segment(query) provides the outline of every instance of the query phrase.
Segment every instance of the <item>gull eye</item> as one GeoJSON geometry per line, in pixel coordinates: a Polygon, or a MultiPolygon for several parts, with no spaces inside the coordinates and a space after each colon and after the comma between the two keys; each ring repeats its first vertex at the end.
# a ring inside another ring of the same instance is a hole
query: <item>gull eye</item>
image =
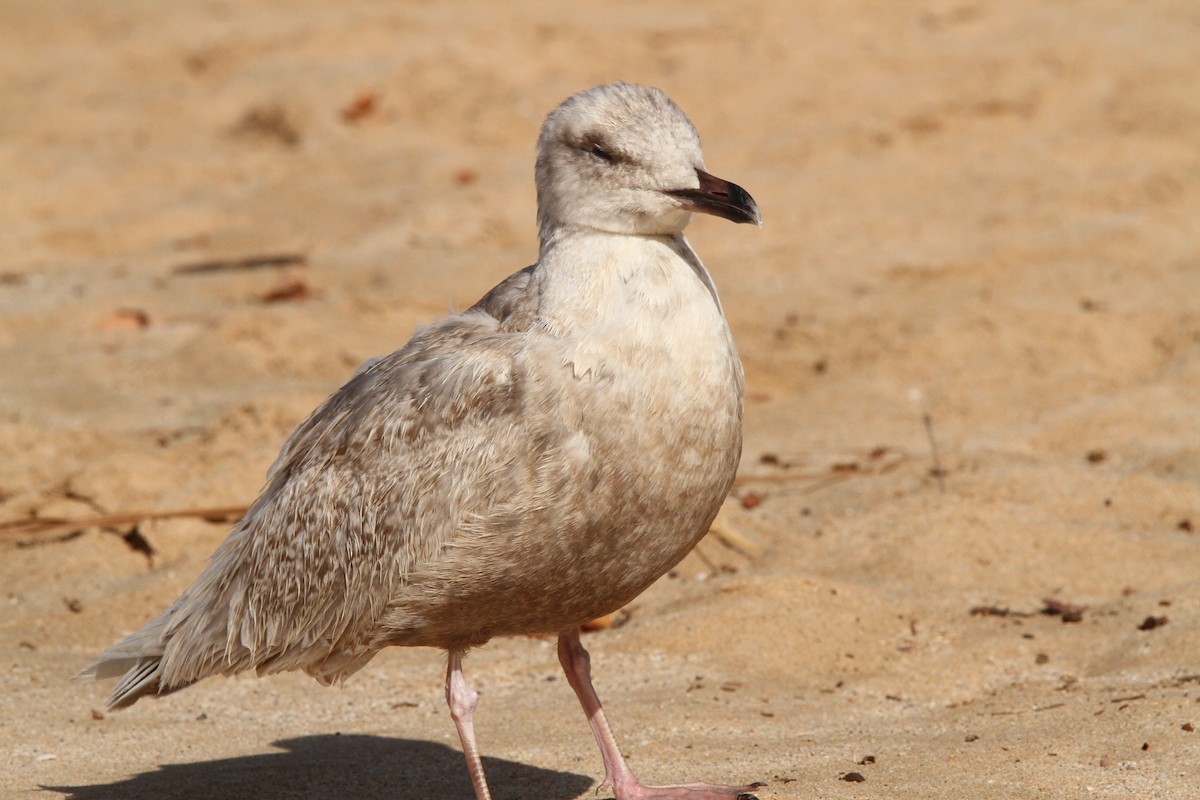
{"type": "Polygon", "coordinates": [[[598,142],[591,142],[589,149],[590,154],[596,158],[605,162],[612,163],[614,160],[614,156],[598,142]]]}

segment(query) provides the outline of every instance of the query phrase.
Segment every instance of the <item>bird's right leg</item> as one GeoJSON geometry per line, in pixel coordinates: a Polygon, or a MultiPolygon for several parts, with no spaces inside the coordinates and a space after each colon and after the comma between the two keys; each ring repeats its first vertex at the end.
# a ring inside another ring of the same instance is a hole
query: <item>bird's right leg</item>
{"type": "Polygon", "coordinates": [[[463,650],[450,650],[445,688],[447,703],[459,735],[475,794],[476,800],[491,800],[485,776],[475,740],[473,725],[473,714],[477,704],[477,694],[468,683],[462,670],[462,662],[463,650]]]}

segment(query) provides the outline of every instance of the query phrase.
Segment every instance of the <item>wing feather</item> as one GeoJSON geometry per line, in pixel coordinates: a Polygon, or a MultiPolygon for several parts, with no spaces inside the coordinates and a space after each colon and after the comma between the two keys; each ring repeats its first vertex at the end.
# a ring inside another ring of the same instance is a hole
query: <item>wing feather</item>
{"type": "Polygon", "coordinates": [[[327,682],[349,676],[376,653],[370,635],[412,568],[434,559],[465,522],[489,514],[490,488],[475,485],[481,476],[494,483],[507,470],[519,469],[518,436],[487,436],[483,431],[511,431],[520,426],[526,387],[519,316],[528,313],[529,270],[522,270],[500,284],[473,308],[422,329],[401,349],[367,364],[295,429],[271,467],[264,491],[214,555],[197,581],[163,614],[104,653],[81,677],[106,677],[128,669],[113,698],[127,706],[143,694],[168,692],[215,673],[230,674],[253,668],[263,673],[300,668],[327,682]]]}

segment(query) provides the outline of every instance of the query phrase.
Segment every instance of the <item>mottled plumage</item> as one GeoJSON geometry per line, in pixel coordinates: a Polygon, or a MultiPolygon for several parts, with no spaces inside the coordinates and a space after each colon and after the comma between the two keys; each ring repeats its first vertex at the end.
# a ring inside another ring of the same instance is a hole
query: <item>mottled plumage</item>
{"type": "MultiPolygon", "coordinates": [[[[302,669],[324,683],[342,680],[390,645],[434,645],[451,653],[447,692],[480,799],[488,796],[470,731],[474,697],[459,669],[463,652],[498,635],[560,634],[560,657],[594,725],[604,719],[590,685],[577,625],[623,606],[681,559],[707,530],[732,481],[741,448],[743,372],[710,277],[681,234],[693,210],[758,223],[758,210],[745,191],[705,173],[695,130],[674,103],[656,89],[617,83],[572,96],[547,118],[539,143],[537,174],[541,244],[538,263],[507,278],[470,309],[419,330],[403,348],[369,363],[310,415],[286,441],[261,494],[191,587],[164,613],[105,652],[81,677],[122,677],[109,702],[114,709],[176,690],[210,675],[302,669]]],[[[618,798],[674,797],[681,789],[643,787],[608,751],[606,722],[597,733],[618,798]]],[[[685,791],[691,798],[731,797],[742,789],[697,786],[685,791]]]]}

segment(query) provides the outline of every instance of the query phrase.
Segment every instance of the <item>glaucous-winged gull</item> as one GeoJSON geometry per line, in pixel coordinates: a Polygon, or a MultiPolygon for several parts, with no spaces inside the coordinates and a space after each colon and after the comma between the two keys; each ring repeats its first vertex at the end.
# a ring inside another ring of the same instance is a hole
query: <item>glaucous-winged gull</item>
{"type": "Polygon", "coordinates": [[[540,248],[537,263],[508,277],[471,308],[423,328],[402,348],[365,366],[293,432],[269,472],[266,487],[190,589],[157,617],[104,652],[79,678],[121,678],[109,700],[110,709],[176,691],[210,675],[302,669],[326,685],[352,675],[385,646],[433,645],[449,652],[446,691],[478,800],[489,796],[471,725],[477,698],[461,669],[464,652],[498,635],[557,634],[559,658],[600,745],[607,776],[618,800],[736,798],[754,788],[694,784],[654,788],[640,784],[623,760],[592,686],[588,655],[579,641],[579,624],[622,607],[683,558],[707,530],[731,484],[741,449],[743,373],[713,282],[682,234],[694,211],[761,225],[757,205],[744,189],[706,173],[697,133],[680,108],[658,89],[616,82],[574,95],[547,116],[538,143],[536,170],[540,248]]]}

